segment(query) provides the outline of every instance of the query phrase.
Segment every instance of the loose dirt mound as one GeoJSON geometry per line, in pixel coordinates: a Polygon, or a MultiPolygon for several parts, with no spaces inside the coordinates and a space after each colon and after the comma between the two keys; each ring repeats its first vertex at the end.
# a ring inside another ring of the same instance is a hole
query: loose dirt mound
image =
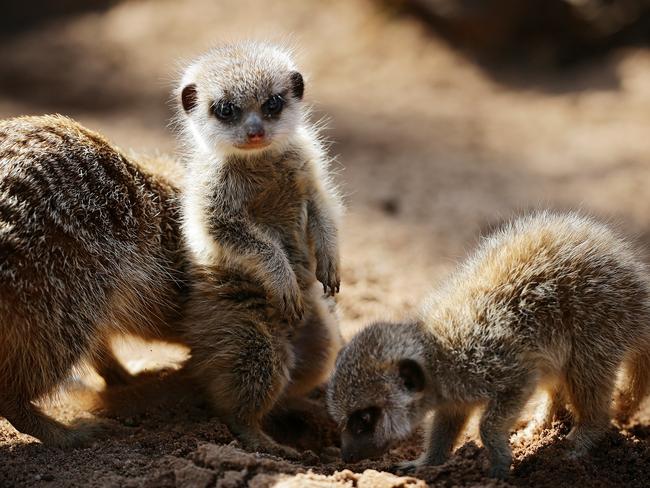
{"type": "Polygon", "coordinates": [[[53,407],[52,412],[60,418],[70,419],[83,414],[78,408],[89,409],[100,400],[109,406],[103,413],[110,435],[87,448],[66,451],[42,446],[17,433],[4,420],[0,424],[0,486],[53,486],[144,487],[299,487],[411,487],[432,486],[529,486],[552,487],[598,486],[619,487],[645,486],[650,476],[650,427],[644,426],[648,419],[637,416],[629,429],[619,432],[613,428],[601,445],[588,458],[576,460],[569,458],[570,448],[563,439],[569,429],[563,424],[556,424],[554,428],[525,438],[513,436],[515,460],[512,478],[506,483],[487,478],[485,451],[473,440],[465,439],[450,460],[443,466],[425,468],[410,476],[391,475],[395,463],[418,456],[421,439],[416,435],[379,459],[363,461],[355,465],[345,465],[340,460],[336,428],[326,414],[321,392],[317,392],[301,406],[275,411],[268,420],[267,428],[278,440],[303,449],[301,461],[290,461],[263,454],[244,451],[225,425],[210,417],[200,398],[179,371],[161,375],[147,374],[140,385],[98,395],[87,390],[77,391],[64,402],[75,407],[53,407]]]}

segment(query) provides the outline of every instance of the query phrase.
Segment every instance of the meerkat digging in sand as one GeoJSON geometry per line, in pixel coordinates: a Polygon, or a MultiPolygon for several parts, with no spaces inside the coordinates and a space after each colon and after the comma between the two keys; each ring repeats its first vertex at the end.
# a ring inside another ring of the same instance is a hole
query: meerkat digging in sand
{"type": "Polygon", "coordinates": [[[425,433],[425,450],[420,458],[401,467],[407,468],[444,463],[474,407],[483,407],[479,434],[488,452],[493,477],[505,477],[509,471],[512,456],[508,440],[510,430],[533,391],[540,384],[559,391],[572,407],[574,425],[569,435],[575,446],[575,455],[585,454],[602,436],[609,425],[612,394],[617,371],[623,362],[628,370],[628,382],[619,405],[619,416],[631,413],[648,393],[650,378],[650,316],[647,268],[631,245],[606,226],[575,214],[542,213],[516,220],[483,242],[476,253],[429,299],[421,318],[410,323],[373,325],[360,332],[340,353],[328,392],[328,409],[342,428],[342,452],[347,462],[382,453],[394,442],[408,436],[430,411],[436,411],[425,433]]]}

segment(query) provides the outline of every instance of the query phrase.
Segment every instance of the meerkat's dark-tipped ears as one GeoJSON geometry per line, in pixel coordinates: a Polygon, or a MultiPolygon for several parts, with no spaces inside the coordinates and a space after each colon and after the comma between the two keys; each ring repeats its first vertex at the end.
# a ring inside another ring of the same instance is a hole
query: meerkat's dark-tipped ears
{"type": "Polygon", "coordinates": [[[196,105],[198,100],[196,84],[190,83],[182,88],[181,95],[181,102],[184,110],[187,112],[191,111],[196,105]]]}
{"type": "Polygon", "coordinates": [[[424,372],[422,368],[418,363],[419,362],[409,359],[403,359],[398,362],[398,367],[399,375],[403,382],[406,389],[412,392],[419,392],[424,389],[426,381],[424,372]]]}
{"type": "Polygon", "coordinates": [[[291,82],[292,87],[291,87],[293,95],[298,99],[302,99],[304,94],[304,81],[302,75],[297,71],[293,71],[290,76],[291,82]]]}

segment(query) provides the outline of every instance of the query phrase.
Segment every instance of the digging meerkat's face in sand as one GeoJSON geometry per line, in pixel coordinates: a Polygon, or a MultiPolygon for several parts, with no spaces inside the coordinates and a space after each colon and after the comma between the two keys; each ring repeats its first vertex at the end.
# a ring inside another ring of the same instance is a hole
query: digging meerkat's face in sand
{"type": "Polygon", "coordinates": [[[367,458],[378,457],[390,448],[394,443],[407,438],[421,421],[426,412],[423,403],[423,393],[427,380],[419,360],[411,359],[411,353],[415,352],[417,358],[419,347],[415,344],[400,344],[399,330],[413,327],[413,324],[375,324],[360,332],[339,354],[327,394],[328,411],[341,428],[342,455],[344,462],[354,462],[367,458]]]}
{"type": "Polygon", "coordinates": [[[276,47],[260,43],[248,43],[240,45],[218,48],[210,52],[190,66],[183,77],[180,93],[180,101],[186,117],[184,122],[189,128],[196,142],[208,152],[247,154],[253,154],[259,151],[282,147],[299,126],[303,117],[302,97],[304,90],[303,78],[294,65],[288,53],[276,47]]]}

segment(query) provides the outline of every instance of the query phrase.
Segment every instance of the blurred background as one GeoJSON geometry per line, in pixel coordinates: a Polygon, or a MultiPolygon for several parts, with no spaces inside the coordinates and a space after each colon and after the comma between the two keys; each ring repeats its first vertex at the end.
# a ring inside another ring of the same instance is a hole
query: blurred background
{"type": "Polygon", "coordinates": [[[177,141],[168,124],[174,108],[170,93],[185,61],[218,42],[250,37],[289,42],[298,47],[298,60],[307,79],[306,97],[315,107],[314,118],[327,117],[334,164],[349,210],[342,230],[344,271],[340,300],[346,337],[367,320],[407,315],[432,285],[445,275],[476,243],[479,235],[516,213],[535,208],[577,208],[617,221],[646,245],[650,242],[650,3],[645,0],[184,0],[64,0],[11,2],[4,6],[0,24],[0,117],[60,112],[104,134],[121,148],[144,153],[175,153],[177,141]]]}

